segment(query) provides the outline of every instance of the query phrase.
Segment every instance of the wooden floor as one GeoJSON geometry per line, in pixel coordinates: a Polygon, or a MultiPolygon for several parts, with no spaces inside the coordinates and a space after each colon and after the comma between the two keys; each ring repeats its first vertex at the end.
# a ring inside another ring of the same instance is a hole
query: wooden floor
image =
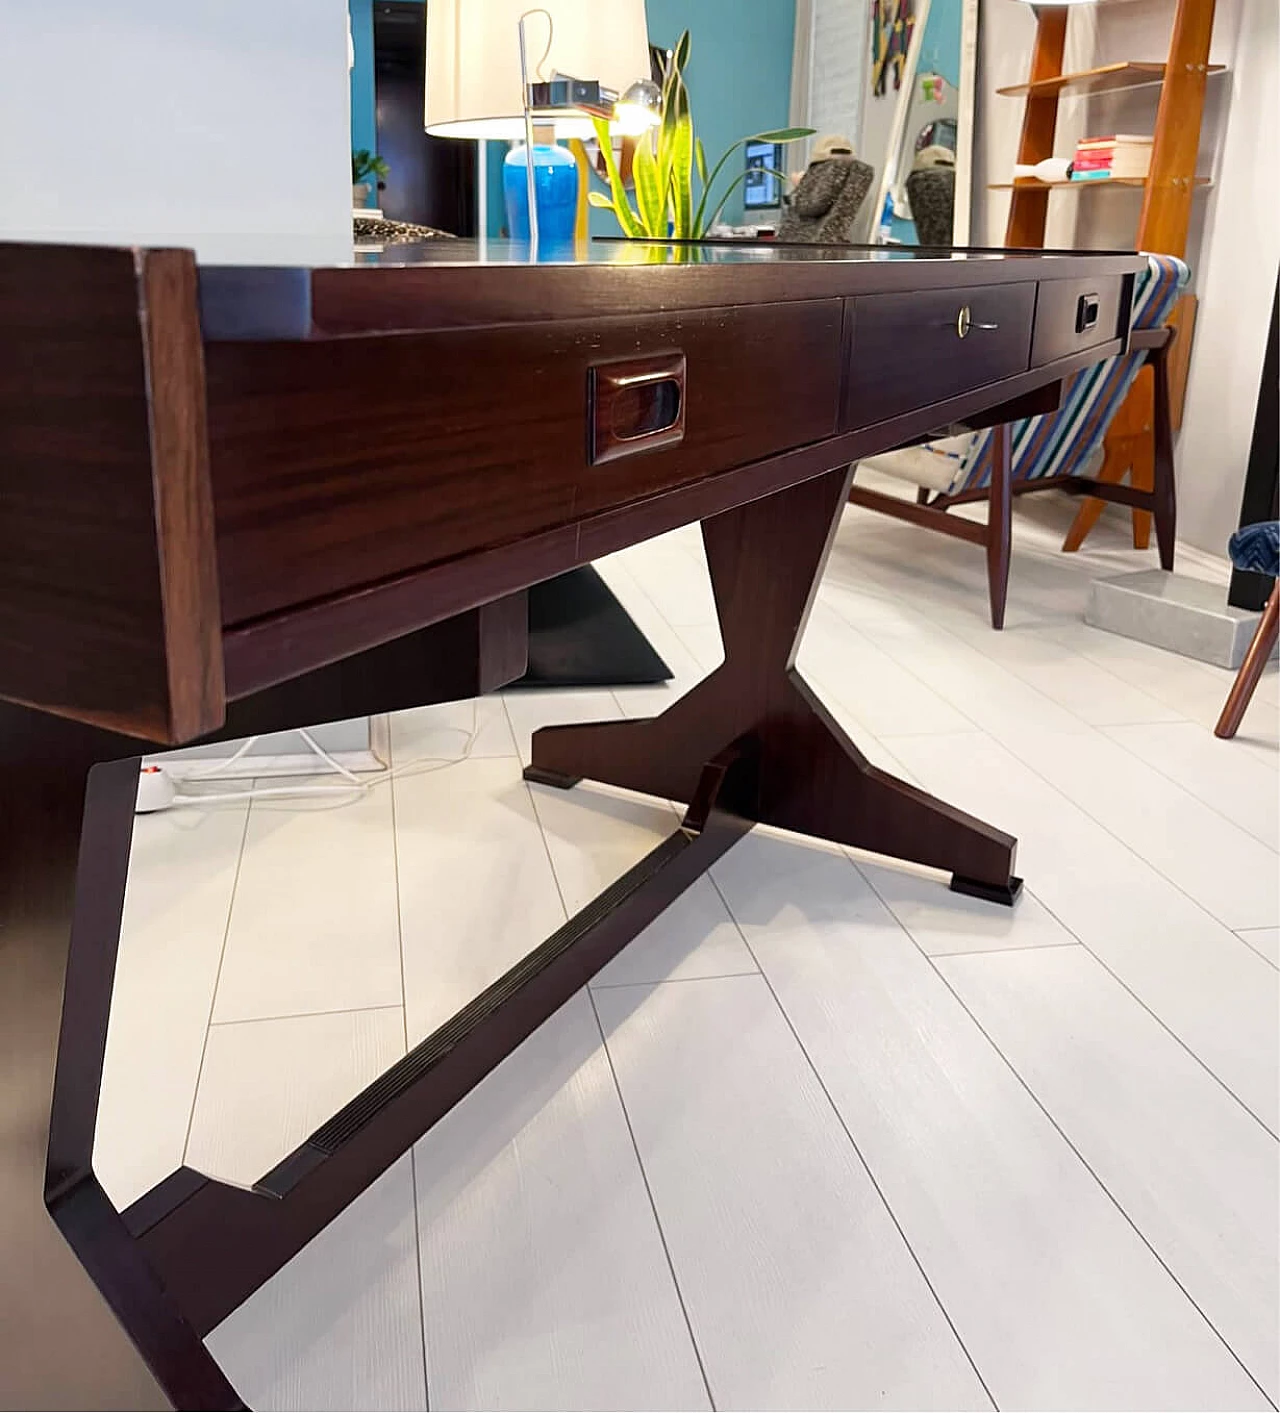
{"type": "MultiPolygon", "coordinates": [[[[1277,1213],[1280,1209],[1280,918],[1276,669],[1269,670],[1236,742],[1211,737],[1230,675],[1083,626],[1088,581],[1155,561],[1126,549],[1121,518],[1108,519],[1076,558],[1055,551],[1072,508],[1040,498],[1019,508],[1006,632],[987,627],[984,560],[970,547],[856,510],[847,513],[801,655],[801,668],[876,762],[1019,835],[1027,892],[1013,912],[949,894],[935,875],[760,831],[742,843],[209,1340],[243,1395],[256,1408],[1246,1409],[1280,1399],[1277,1213]]],[[[657,711],[719,660],[718,636],[697,534],[681,531],[606,561],[601,569],[678,676],[673,688],[504,696],[392,718],[395,763],[422,762],[357,801],[219,803],[209,781],[210,806],[138,819],[97,1152],[104,1184],[123,1203],[181,1163],[247,1183],[672,828],[670,805],[585,786],[567,795],[521,782],[535,725],[657,711]]]]}

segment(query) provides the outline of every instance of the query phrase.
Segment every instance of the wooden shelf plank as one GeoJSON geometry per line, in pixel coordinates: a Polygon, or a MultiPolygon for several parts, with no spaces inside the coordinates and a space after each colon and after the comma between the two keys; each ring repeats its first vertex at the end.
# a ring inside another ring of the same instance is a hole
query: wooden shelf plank
{"type": "MultiPolygon", "coordinates": [[[[1005,96],[1062,96],[1096,94],[1159,84],[1164,80],[1166,66],[1163,62],[1125,61],[1018,85],[997,89],[998,94],[1005,96]]],[[[1207,67],[1210,74],[1223,72],[1225,65],[1212,64],[1207,67]]]]}
{"type": "MultiPolygon", "coordinates": [[[[1085,189],[1098,187],[1117,186],[1141,188],[1147,186],[1147,178],[1137,177],[1112,177],[1083,180],[1066,180],[1045,183],[1033,178],[1020,178],[1013,182],[995,183],[988,184],[988,189],[995,190],[1085,189]]],[[[1198,175],[1194,180],[1195,187],[1204,187],[1210,185],[1210,178],[1198,175]]]]}

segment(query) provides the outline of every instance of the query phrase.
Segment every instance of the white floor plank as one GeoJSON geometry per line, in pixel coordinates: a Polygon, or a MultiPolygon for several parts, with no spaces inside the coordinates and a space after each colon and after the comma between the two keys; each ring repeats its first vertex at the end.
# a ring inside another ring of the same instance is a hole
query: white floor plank
{"type": "Polygon", "coordinates": [[[990,903],[950,891],[948,875],[903,864],[890,866],[857,856],[854,861],[882,901],[926,954],[935,955],[1016,948],[1073,945],[1078,941],[1026,887],[1013,908],[993,907],[990,903]]]}
{"type": "Polygon", "coordinates": [[[470,759],[438,772],[404,776],[393,781],[406,1021],[410,1046],[425,1038],[559,927],[566,918],[527,787],[521,778],[519,760],[511,756],[500,759],[470,759]]]}
{"type": "MultiPolygon", "coordinates": [[[[797,844],[751,836],[716,865],[716,877],[781,1002],[999,1407],[1034,1409],[1132,1409],[1265,1407],[1258,1392],[866,884],[844,860],[797,844]]],[[[1041,948],[992,958],[1084,956],[1081,948],[1041,948]]]]}
{"type": "MultiPolygon", "coordinates": [[[[566,908],[571,914],[582,908],[674,831],[679,817],[667,803],[587,784],[567,792],[535,785],[531,792],[566,908]]],[[[595,983],[608,985],[750,973],[757,968],[709,881],[702,878],[604,968],[595,983]]]]}
{"type": "Polygon", "coordinates": [[[1238,934],[1246,943],[1275,966],[1280,969],[1280,928],[1244,929],[1238,934]]]}
{"type": "Polygon", "coordinates": [[[398,771],[420,760],[456,759],[466,755],[476,758],[515,757],[518,753],[501,696],[492,695],[471,701],[452,702],[401,711],[390,715],[393,762],[398,771]]]}
{"type": "Polygon", "coordinates": [[[754,973],[759,969],[709,878],[700,878],[598,974],[592,983],[592,987],[642,984],[754,973]]]}
{"type": "MultiPolygon", "coordinates": [[[[1135,641],[1098,630],[1079,621],[1045,630],[1048,639],[1077,652],[1138,686],[1210,731],[1220,715],[1236,674],[1135,641]]],[[[1247,712],[1235,743],[1275,767],[1280,765],[1280,713],[1262,702],[1247,712]]]]}
{"type": "MultiPolygon", "coordinates": [[[[94,1170],[116,1206],[123,1208],[181,1166],[245,829],[247,803],[228,803],[135,817],[133,838],[94,1147],[94,1170]]],[[[216,797],[217,787],[191,785],[183,788],[216,797]]]]}
{"type": "Polygon", "coordinates": [[[187,1164],[202,1173],[244,1186],[254,1183],[404,1054],[403,1012],[392,1008],[220,1025],[210,1027],[186,1155],[187,1164]]]}
{"type": "Polygon", "coordinates": [[[449,1409],[691,1409],[707,1407],[706,1391],[589,999],[579,993],[433,1129],[415,1148],[429,1382],[432,1407],[449,1409]]]}
{"type": "Polygon", "coordinates": [[[678,818],[667,802],[586,783],[567,791],[534,784],[530,792],[568,913],[574,914],[665,839],[678,826],[678,818]]]}
{"type": "Polygon", "coordinates": [[[504,693],[502,699],[510,721],[520,761],[526,766],[531,760],[531,738],[534,731],[544,726],[617,719],[623,714],[612,692],[601,690],[569,691],[565,690],[515,689],[504,693]]]}
{"type": "Polygon", "coordinates": [[[623,715],[633,718],[660,714],[704,678],[714,663],[704,667],[695,657],[676,630],[666,620],[623,562],[620,554],[594,565],[624,609],[658,654],[663,658],[673,675],[669,682],[650,686],[622,686],[612,689],[623,715]]]}
{"type": "Polygon", "coordinates": [[[1280,866],[1274,850],[1100,732],[1061,734],[1029,728],[1008,744],[1011,751],[1069,799],[1229,928],[1263,927],[1280,924],[1280,866]]]}
{"type": "Polygon", "coordinates": [[[208,1335],[207,1345],[249,1407],[310,1413],[314,1410],[409,1410],[427,1408],[411,1162],[406,1154],[285,1267],[208,1335]]]}
{"type": "Polygon", "coordinates": [[[687,527],[659,536],[623,551],[616,557],[634,576],[667,622],[677,628],[689,625],[715,624],[716,620],[714,602],[699,530],[695,527],[687,527]]]}
{"type": "Polygon", "coordinates": [[[947,738],[894,737],[889,743],[926,787],[956,805],[1014,834],[1019,839],[1019,871],[1055,916],[1139,997],[1273,1133],[1280,1130],[1280,1039],[1277,1035],[1277,974],[1264,959],[995,741],[970,735],[947,738]]]}
{"type": "Polygon", "coordinates": [[[843,620],[823,601],[819,601],[810,616],[796,662],[802,674],[815,676],[875,734],[918,734],[977,730],[973,720],[843,620]]]}
{"type": "Polygon", "coordinates": [[[941,958],[939,970],[1197,1305],[1274,1402],[1280,1393],[1280,1144],[1237,1106],[1183,1048],[1083,949],[1056,949],[1051,952],[941,958]]]}
{"type": "Polygon", "coordinates": [[[761,977],[739,977],[645,987],[604,989],[595,994],[620,1086],[717,1408],[987,1408],[988,1400],[761,977]]]}
{"type": "Polygon", "coordinates": [[[1140,759],[1272,849],[1280,851],[1280,790],[1275,773],[1255,752],[1234,750],[1234,743],[1221,741],[1199,723],[1187,723],[1114,728],[1106,733],[1140,759]]]}
{"type": "Polygon", "coordinates": [[[213,1017],[216,1023],[402,1004],[391,794],[384,784],[361,796],[288,800],[259,800],[252,804],[213,1017]]]}

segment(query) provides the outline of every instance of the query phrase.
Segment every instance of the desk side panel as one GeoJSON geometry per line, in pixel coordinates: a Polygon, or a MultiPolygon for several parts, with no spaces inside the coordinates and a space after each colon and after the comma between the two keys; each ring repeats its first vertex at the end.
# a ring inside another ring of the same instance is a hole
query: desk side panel
{"type": "Polygon", "coordinates": [[[150,741],[175,742],[216,728],[223,720],[221,637],[204,427],[203,363],[197,315],[195,265],[189,252],[0,244],[0,696],[150,741]]]}

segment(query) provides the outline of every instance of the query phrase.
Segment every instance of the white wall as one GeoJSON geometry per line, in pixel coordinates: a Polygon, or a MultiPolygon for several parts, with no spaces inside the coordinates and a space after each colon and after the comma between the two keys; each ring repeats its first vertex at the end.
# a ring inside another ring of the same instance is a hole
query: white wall
{"type": "Polygon", "coordinates": [[[0,0],[0,238],[191,244],[207,259],[341,259],[350,255],[350,135],[346,0],[0,0]]]}
{"type": "MultiPolygon", "coordinates": [[[[1236,522],[1257,396],[1270,302],[1280,253],[1275,141],[1280,115],[1280,8],[1271,0],[1218,0],[1211,59],[1228,65],[1228,74],[1210,80],[1202,130],[1200,172],[1213,177],[1214,185],[1197,198],[1186,251],[1200,303],[1183,424],[1177,447],[1180,538],[1219,556],[1236,522]]],[[[975,155],[975,243],[1002,244],[1010,194],[985,190],[990,181],[1008,180],[1015,157],[1023,107],[1020,100],[996,97],[995,88],[1026,81],[1036,23],[1031,7],[1016,0],[983,0],[975,155]]],[[[1173,6],[1170,0],[1132,0],[1127,4],[1077,7],[1070,16],[1066,66],[1072,70],[1124,59],[1166,59],[1173,6]]],[[[1133,242],[1142,197],[1138,191],[1097,190],[1051,194],[1047,244],[1126,248],[1133,242]]],[[[1084,130],[1152,132],[1158,90],[1148,89],[1093,100],[1065,100],[1060,108],[1058,154],[1069,155],[1084,130]]]]}

